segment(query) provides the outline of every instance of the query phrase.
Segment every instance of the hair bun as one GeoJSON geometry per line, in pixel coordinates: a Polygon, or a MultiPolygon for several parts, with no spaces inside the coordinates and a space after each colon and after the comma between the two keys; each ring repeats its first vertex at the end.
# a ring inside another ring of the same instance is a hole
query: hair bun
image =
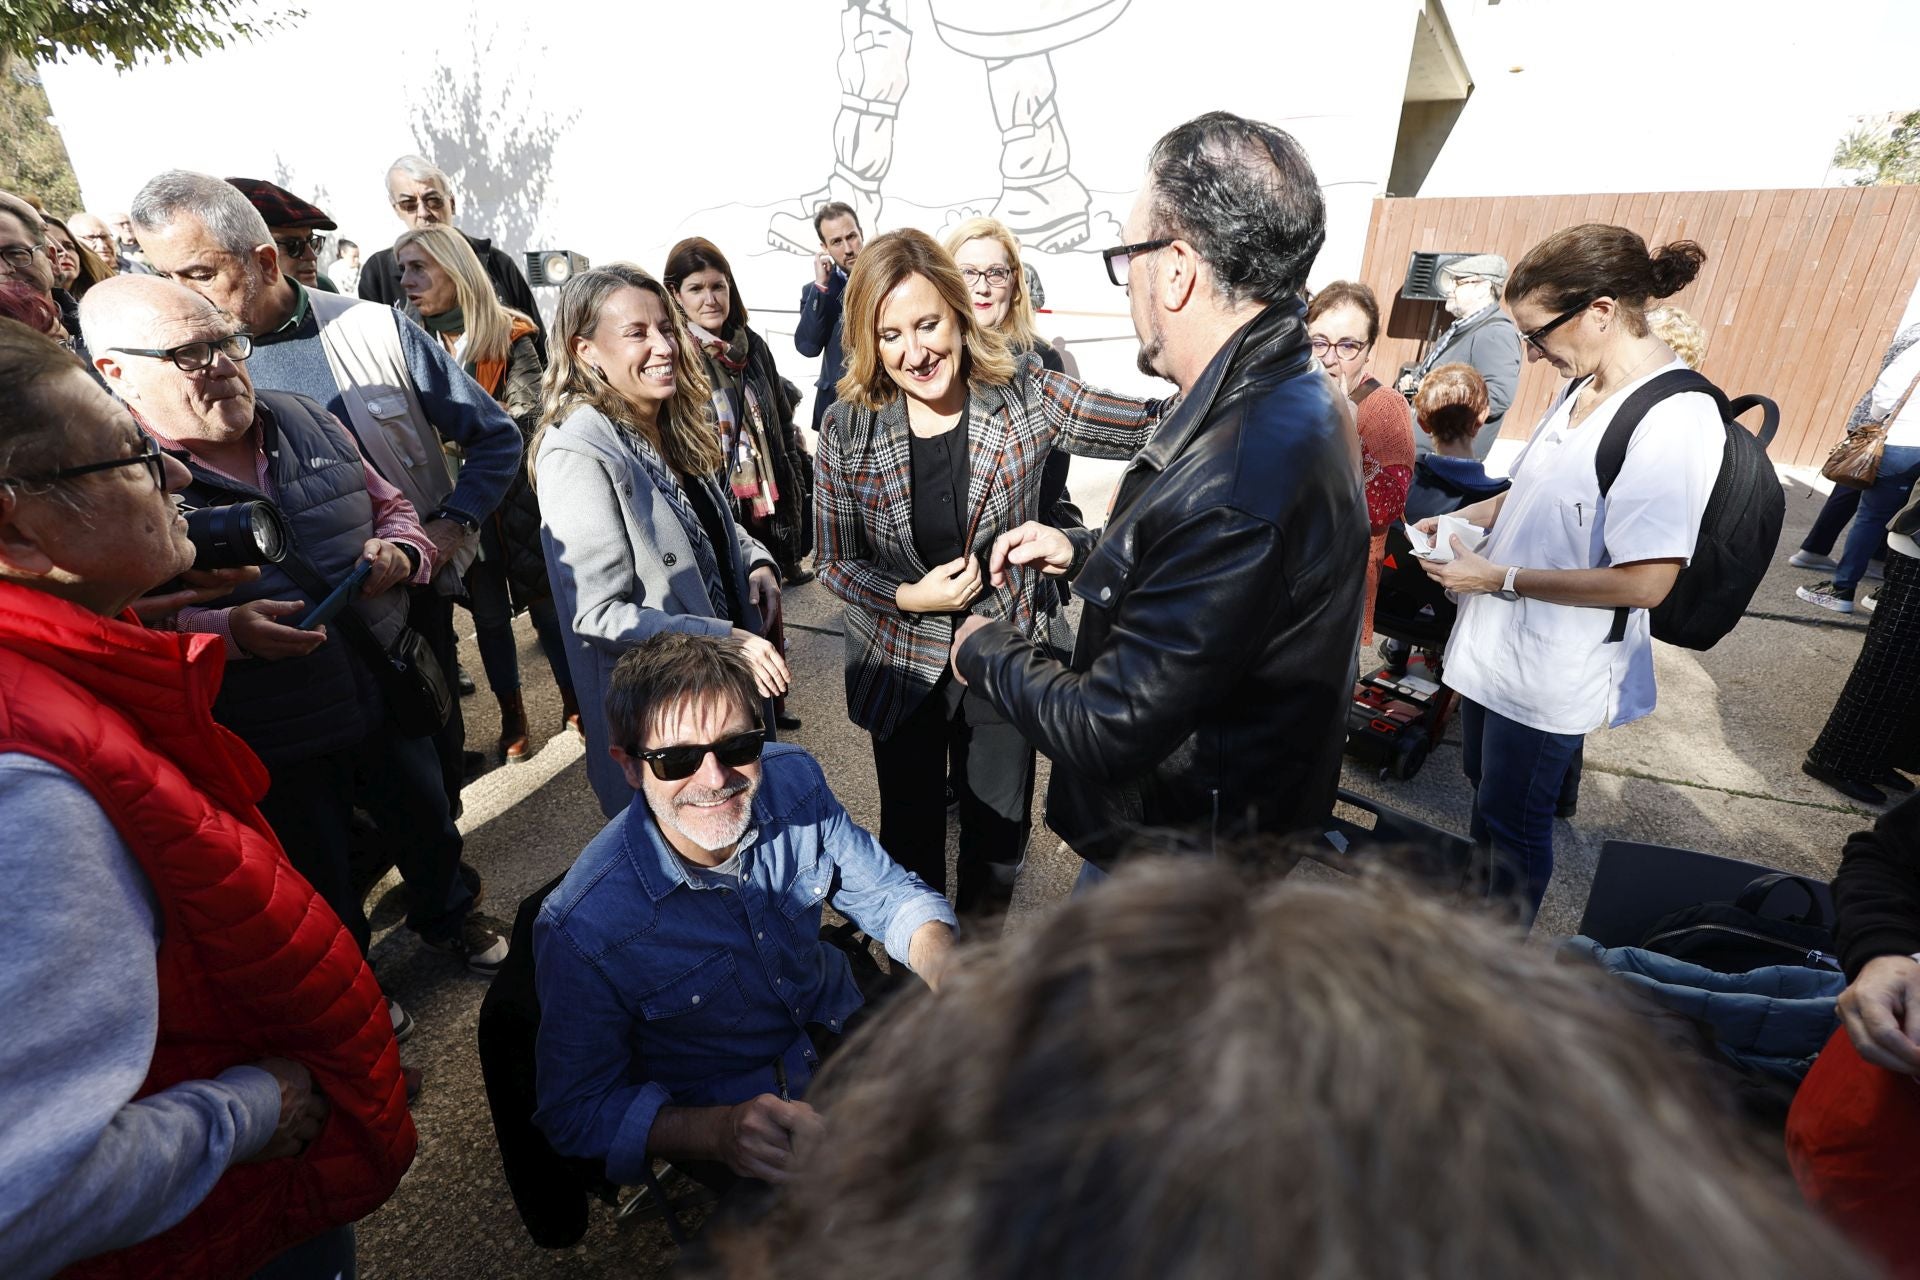
{"type": "Polygon", "coordinates": [[[1696,241],[1682,240],[1663,245],[1652,252],[1650,259],[1650,272],[1653,285],[1652,296],[1660,298],[1668,297],[1684,288],[1694,280],[1706,259],[1706,253],[1696,241]]]}

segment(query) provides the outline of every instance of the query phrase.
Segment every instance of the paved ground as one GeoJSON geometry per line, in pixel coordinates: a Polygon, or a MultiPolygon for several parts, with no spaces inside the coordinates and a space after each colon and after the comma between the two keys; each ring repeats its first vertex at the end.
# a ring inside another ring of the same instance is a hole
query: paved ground
{"type": "MultiPolygon", "coordinates": [[[[1591,736],[1579,816],[1556,830],[1559,868],[1539,922],[1542,933],[1570,932],[1579,919],[1598,850],[1607,839],[1635,839],[1725,853],[1825,877],[1847,833],[1866,824],[1872,814],[1799,773],[1798,762],[1819,730],[1858,650],[1866,616],[1851,622],[1798,602],[1792,588],[1812,577],[1785,564],[1823,497],[1796,479],[1789,483],[1788,526],[1775,567],[1745,622],[1713,652],[1700,654],[1660,647],[1660,710],[1635,726],[1591,736]]],[[[528,1242],[502,1181],[474,1048],[476,1016],[485,985],[396,929],[396,905],[380,897],[392,880],[375,889],[376,960],[384,983],[417,1016],[419,1027],[402,1056],[427,1071],[427,1086],[414,1111],[422,1142],[415,1165],[393,1200],[361,1225],[361,1273],[368,1278],[651,1276],[664,1273],[673,1251],[658,1225],[619,1227],[600,1209],[583,1245],[549,1255],[528,1242]]],[[[489,910],[508,917],[521,897],[564,868],[603,822],[585,782],[581,744],[560,730],[557,698],[523,618],[521,655],[540,751],[527,763],[493,771],[467,788],[468,859],[486,874],[489,910]]],[[[788,594],[790,660],[799,681],[790,708],[806,722],[795,738],[824,761],[838,793],[856,819],[874,826],[878,811],[868,739],[845,720],[837,603],[814,583],[788,594]]],[[[1463,831],[1468,804],[1455,732],[1449,734],[1418,778],[1388,782],[1350,760],[1345,785],[1436,824],[1463,831]]],[[[1079,864],[1041,830],[1015,901],[1016,924],[1063,897],[1079,864]]],[[[472,745],[491,746],[498,718],[485,689],[464,703],[472,745]]],[[[1103,509],[1105,498],[1075,470],[1075,488],[1089,512],[1103,509]]],[[[481,675],[469,642],[469,671],[481,675]]]]}

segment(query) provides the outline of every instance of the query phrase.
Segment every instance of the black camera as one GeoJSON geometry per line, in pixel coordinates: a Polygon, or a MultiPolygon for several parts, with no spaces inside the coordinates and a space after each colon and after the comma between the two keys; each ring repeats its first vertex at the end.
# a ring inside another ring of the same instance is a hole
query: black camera
{"type": "Polygon", "coordinates": [[[185,510],[189,538],[195,549],[194,569],[207,570],[279,563],[287,553],[290,533],[284,517],[272,502],[257,500],[226,505],[185,510]]]}

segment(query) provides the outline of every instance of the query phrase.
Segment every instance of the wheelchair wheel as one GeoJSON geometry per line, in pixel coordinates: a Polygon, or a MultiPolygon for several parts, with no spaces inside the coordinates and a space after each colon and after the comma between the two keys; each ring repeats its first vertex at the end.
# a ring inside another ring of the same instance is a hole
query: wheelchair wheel
{"type": "Polygon", "coordinates": [[[1421,769],[1430,753],[1431,741],[1424,732],[1406,734],[1397,747],[1390,767],[1394,777],[1403,781],[1413,778],[1421,769]]]}

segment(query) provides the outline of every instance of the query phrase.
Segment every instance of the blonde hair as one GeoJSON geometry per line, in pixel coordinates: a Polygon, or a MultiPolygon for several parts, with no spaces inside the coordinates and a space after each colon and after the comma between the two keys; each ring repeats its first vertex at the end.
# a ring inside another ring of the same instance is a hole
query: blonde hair
{"type": "Polygon", "coordinates": [[[1012,274],[1008,309],[999,330],[1012,348],[1032,350],[1038,343],[1035,317],[1017,238],[1001,221],[987,217],[972,217],[959,222],[943,237],[942,244],[949,255],[955,255],[962,246],[974,240],[987,239],[996,242],[1003,250],[1012,274]]]}
{"type": "Polygon", "coordinates": [[[463,234],[449,225],[437,225],[406,231],[394,241],[395,260],[403,249],[416,245],[454,282],[457,303],[464,317],[464,359],[475,366],[490,360],[505,361],[509,354],[513,319],[517,317],[530,324],[532,319],[499,303],[487,273],[463,234]]]}
{"type": "Polygon", "coordinates": [[[1692,369],[1697,370],[1704,359],[1707,347],[1707,336],[1703,327],[1687,312],[1677,307],[1664,305],[1647,310],[1646,321],[1652,333],[1667,345],[1692,369]]]}
{"type": "Polygon", "coordinates": [[[865,247],[857,259],[844,293],[842,330],[847,369],[835,388],[838,399],[877,412],[901,393],[883,367],[877,348],[878,313],[887,294],[915,274],[927,280],[948,306],[962,335],[966,361],[965,373],[970,384],[1006,385],[1012,378],[1016,365],[1001,334],[980,327],[973,315],[970,293],[951,255],[922,230],[906,229],[884,234],[865,247]]]}
{"type": "Polygon", "coordinates": [[[724,460],[718,436],[711,422],[710,385],[701,356],[689,336],[677,304],[658,280],[636,264],[618,262],[573,275],[561,287],[550,338],[550,358],[543,378],[541,423],[527,455],[530,476],[546,431],[582,406],[592,408],[625,430],[632,431],[657,447],[669,465],[683,476],[709,475],[720,470],[724,460]],[[657,296],[673,330],[676,388],[650,431],[637,422],[630,402],[575,351],[575,339],[593,337],[606,304],[615,293],[630,286],[657,296]]]}

